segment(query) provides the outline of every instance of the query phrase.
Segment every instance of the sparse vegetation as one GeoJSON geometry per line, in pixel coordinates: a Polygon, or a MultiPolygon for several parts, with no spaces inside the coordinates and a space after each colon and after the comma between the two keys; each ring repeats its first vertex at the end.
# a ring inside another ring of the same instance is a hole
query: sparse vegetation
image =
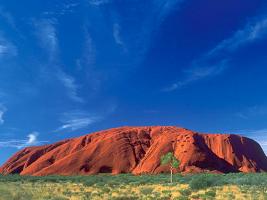
{"type": "Polygon", "coordinates": [[[0,176],[0,200],[70,200],[90,200],[99,199],[103,200],[110,199],[123,200],[142,199],[153,200],[164,199],[168,200],[201,199],[249,199],[267,199],[267,173],[255,174],[203,174],[187,175],[183,176],[179,174],[173,174],[173,184],[169,184],[169,175],[165,174],[136,176],[129,174],[123,174],[114,176],[104,174],[92,176],[58,176],[36,177],[14,175],[4,176],[0,176]]]}

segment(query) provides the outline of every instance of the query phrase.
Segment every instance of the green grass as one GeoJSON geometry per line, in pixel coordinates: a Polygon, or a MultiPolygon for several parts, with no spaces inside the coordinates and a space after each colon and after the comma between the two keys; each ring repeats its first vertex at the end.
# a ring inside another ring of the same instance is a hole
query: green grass
{"type": "Polygon", "coordinates": [[[4,176],[0,174],[0,200],[29,200],[33,199],[54,200],[65,200],[70,199],[74,200],[99,199],[103,200],[108,199],[185,199],[267,199],[267,173],[261,173],[249,174],[238,173],[234,174],[191,174],[183,176],[179,174],[173,176],[174,183],[169,183],[169,174],[149,175],[135,176],[130,174],[112,175],[104,174],[88,176],[55,176],[37,177],[13,175],[4,176]]]}

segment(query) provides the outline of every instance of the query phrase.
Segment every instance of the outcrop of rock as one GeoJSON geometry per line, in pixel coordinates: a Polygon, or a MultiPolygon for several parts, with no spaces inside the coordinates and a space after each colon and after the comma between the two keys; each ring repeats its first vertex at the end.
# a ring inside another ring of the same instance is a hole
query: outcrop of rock
{"type": "Polygon", "coordinates": [[[54,144],[34,147],[28,147],[18,152],[9,159],[0,169],[0,174],[15,174],[40,176],[49,175],[81,175],[86,174],[109,173],[117,174],[122,173],[131,173],[136,174],[149,173],[154,174],[168,171],[168,166],[160,166],[160,157],[171,150],[182,163],[177,171],[182,172],[215,172],[219,173],[238,172],[260,172],[267,171],[267,159],[259,144],[248,138],[237,135],[227,134],[202,134],[178,127],[153,126],[151,127],[124,127],[111,129],[90,134],[76,138],[58,142],[54,144]]]}

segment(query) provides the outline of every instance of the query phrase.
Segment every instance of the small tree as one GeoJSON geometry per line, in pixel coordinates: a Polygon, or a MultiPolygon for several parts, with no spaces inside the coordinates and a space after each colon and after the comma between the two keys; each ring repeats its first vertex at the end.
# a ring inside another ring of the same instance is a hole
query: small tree
{"type": "Polygon", "coordinates": [[[173,170],[179,167],[180,163],[181,162],[177,159],[176,158],[172,152],[168,152],[168,153],[162,156],[161,159],[161,165],[166,165],[168,164],[170,169],[171,177],[170,181],[171,181],[172,184],[173,180],[173,170]]]}

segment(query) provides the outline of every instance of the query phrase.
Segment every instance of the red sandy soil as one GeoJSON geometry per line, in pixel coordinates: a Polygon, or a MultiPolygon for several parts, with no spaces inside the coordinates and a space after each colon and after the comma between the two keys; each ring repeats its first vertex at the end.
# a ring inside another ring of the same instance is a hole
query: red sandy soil
{"type": "Polygon", "coordinates": [[[181,165],[176,171],[187,173],[192,172],[196,173],[203,172],[228,173],[231,172],[260,172],[267,171],[267,158],[264,153],[259,144],[248,138],[237,135],[229,134],[202,134],[182,128],[170,126],[152,126],[150,127],[124,127],[111,129],[90,134],[73,139],[69,139],[48,145],[32,147],[28,147],[18,152],[9,159],[0,169],[0,173],[5,174],[15,174],[40,176],[49,175],[81,175],[86,174],[109,173],[117,174],[122,173],[128,173],[139,174],[146,173],[155,174],[168,171],[168,166],[160,166],[160,157],[170,151],[174,152],[176,158],[181,161],[181,165]]]}

